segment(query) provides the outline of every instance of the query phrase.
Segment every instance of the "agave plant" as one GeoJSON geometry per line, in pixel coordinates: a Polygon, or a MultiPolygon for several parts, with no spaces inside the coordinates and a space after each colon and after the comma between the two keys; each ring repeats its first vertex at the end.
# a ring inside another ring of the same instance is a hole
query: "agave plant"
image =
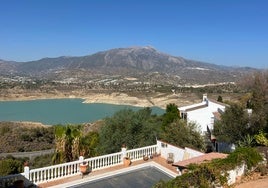
{"type": "Polygon", "coordinates": [[[254,145],[254,136],[252,136],[248,134],[246,136],[242,138],[243,139],[238,141],[238,146],[241,147],[250,147],[254,145]]]}

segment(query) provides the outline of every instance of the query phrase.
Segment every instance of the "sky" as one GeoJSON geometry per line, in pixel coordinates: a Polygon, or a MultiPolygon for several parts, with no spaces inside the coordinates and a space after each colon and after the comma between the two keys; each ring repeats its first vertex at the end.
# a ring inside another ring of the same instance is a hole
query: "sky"
{"type": "Polygon", "coordinates": [[[72,56],[80,56],[89,55],[114,48],[120,48],[136,46],[151,46],[160,51],[171,55],[221,65],[245,67],[243,66],[268,69],[268,0],[263,0],[0,0],[0,59],[18,61],[27,61],[36,60],[47,57],[72,56]]]}

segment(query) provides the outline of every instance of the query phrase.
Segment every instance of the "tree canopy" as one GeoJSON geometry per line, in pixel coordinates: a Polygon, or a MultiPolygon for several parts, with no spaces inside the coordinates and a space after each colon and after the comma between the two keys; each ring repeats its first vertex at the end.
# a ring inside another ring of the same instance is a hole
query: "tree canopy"
{"type": "Polygon", "coordinates": [[[249,121],[247,112],[245,111],[243,107],[237,104],[231,104],[229,108],[228,106],[225,111],[221,116],[221,120],[216,122],[214,126],[214,134],[217,138],[217,140],[224,141],[230,143],[237,143],[238,141],[243,139],[248,133],[249,129],[249,124],[248,126],[249,121]]]}
{"type": "Polygon", "coordinates": [[[167,105],[166,113],[161,116],[151,115],[151,108],[145,108],[136,112],[132,110],[128,109],[122,110],[118,112],[113,116],[106,119],[100,131],[100,138],[99,149],[100,153],[109,153],[116,152],[120,151],[122,144],[126,144],[129,149],[141,147],[149,145],[155,144],[157,138],[164,140],[172,144],[182,147],[186,146],[198,149],[204,149],[204,141],[196,125],[192,123],[187,124],[184,120],[180,120],[178,108],[175,104],[167,105]]]}
{"type": "MultiPolygon", "coordinates": [[[[214,134],[217,138],[217,140],[228,142],[236,143],[240,143],[245,141],[256,140],[256,138],[260,138],[268,133],[268,72],[264,73],[256,73],[252,75],[247,77],[243,80],[242,85],[246,92],[244,96],[242,96],[240,102],[233,104],[226,108],[225,112],[222,115],[220,121],[217,121],[214,127],[214,134]]],[[[261,143],[260,141],[257,142],[261,143]]]]}
{"type": "Polygon", "coordinates": [[[176,120],[169,124],[165,127],[165,131],[162,132],[161,137],[164,140],[171,144],[182,147],[189,147],[201,150],[204,150],[205,146],[204,144],[204,140],[199,130],[199,129],[195,123],[186,123],[186,121],[182,120],[176,120]]]}
{"type": "Polygon", "coordinates": [[[141,147],[148,145],[155,144],[156,140],[157,133],[159,132],[160,127],[156,116],[152,115],[150,108],[145,108],[136,112],[130,109],[122,110],[114,114],[114,116],[105,119],[105,122],[100,131],[100,138],[99,151],[102,153],[111,153],[120,151],[122,144],[126,144],[129,149],[141,147]]]}
{"type": "Polygon", "coordinates": [[[162,118],[162,125],[165,130],[165,128],[166,126],[178,119],[180,119],[180,114],[178,108],[178,106],[174,104],[168,104],[166,107],[166,111],[162,118]]]}

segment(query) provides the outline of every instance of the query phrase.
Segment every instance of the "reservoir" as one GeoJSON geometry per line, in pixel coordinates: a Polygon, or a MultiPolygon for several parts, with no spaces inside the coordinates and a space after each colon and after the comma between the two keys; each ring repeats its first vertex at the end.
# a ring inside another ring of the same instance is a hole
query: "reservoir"
{"type": "MultiPolygon", "coordinates": [[[[138,107],[123,105],[104,104],[98,103],[89,104],[87,103],[83,103],[83,99],[46,99],[42,100],[20,101],[0,101],[0,121],[25,121],[40,122],[44,124],[50,125],[61,124],[77,124],[89,122],[93,122],[100,119],[113,116],[114,113],[120,110],[127,109],[131,109],[136,111],[143,108],[138,107]]],[[[157,107],[152,107],[152,114],[156,114],[158,115],[162,114],[166,111],[157,107]]]]}

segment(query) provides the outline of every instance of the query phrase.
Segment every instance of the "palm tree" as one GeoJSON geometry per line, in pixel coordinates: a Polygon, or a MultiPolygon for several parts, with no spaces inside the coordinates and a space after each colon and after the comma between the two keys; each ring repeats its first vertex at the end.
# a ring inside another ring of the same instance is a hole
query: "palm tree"
{"type": "Polygon", "coordinates": [[[55,128],[54,133],[55,131],[55,152],[52,158],[53,165],[54,164],[62,163],[66,161],[65,158],[65,146],[66,142],[65,129],[66,129],[65,127],[60,125],[56,125],[55,128]]]}
{"type": "Polygon", "coordinates": [[[52,159],[53,159],[53,163],[57,163],[68,162],[78,159],[79,156],[80,142],[82,135],[81,128],[80,126],[76,126],[68,125],[66,126],[58,125],[56,126],[55,127],[55,140],[56,146],[55,153],[52,159]]]}

